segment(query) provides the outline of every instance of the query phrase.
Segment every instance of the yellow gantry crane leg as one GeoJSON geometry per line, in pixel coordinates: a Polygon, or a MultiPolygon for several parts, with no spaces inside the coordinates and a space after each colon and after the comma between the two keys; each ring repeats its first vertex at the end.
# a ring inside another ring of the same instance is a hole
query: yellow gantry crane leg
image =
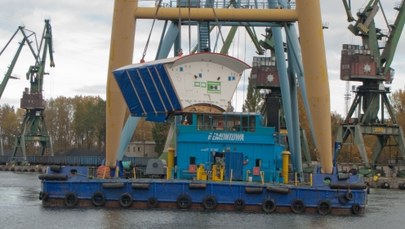
{"type": "Polygon", "coordinates": [[[119,148],[121,133],[124,124],[127,108],[121,93],[112,73],[115,69],[132,63],[134,45],[135,29],[135,22],[133,13],[138,3],[138,0],[115,0],[114,7],[112,29],[110,47],[110,51],[107,82],[106,100],[106,160],[105,165],[112,167],[115,167],[116,155],[119,148]]]}
{"type": "Polygon", "coordinates": [[[317,143],[317,148],[320,157],[323,173],[332,173],[333,168],[332,159],[331,121],[330,120],[330,96],[325,49],[322,27],[320,4],[319,0],[296,0],[296,9],[298,16],[298,25],[300,33],[300,43],[302,51],[302,57],[307,95],[314,127],[315,136],[317,143]]]}
{"type": "Polygon", "coordinates": [[[332,166],[330,112],[330,100],[326,61],[319,0],[296,0],[296,10],[288,9],[215,9],[215,15],[211,8],[160,8],[157,12],[155,7],[138,7],[138,0],[115,0],[108,73],[106,114],[107,120],[106,165],[114,166],[120,138],[126,112],[125,104],[117,85],[112,75],[112,71],[117,68],[131,63],[134,45],[135,29],[135,22],[136,18],[168,20],[176,20],[180,17],[192,20],[219,20],[253,22],[291,22],[298,21],[304,69],[309,102],[313,120],[317,120],[314,125],[323,172],[332,173],[332,166]]]}

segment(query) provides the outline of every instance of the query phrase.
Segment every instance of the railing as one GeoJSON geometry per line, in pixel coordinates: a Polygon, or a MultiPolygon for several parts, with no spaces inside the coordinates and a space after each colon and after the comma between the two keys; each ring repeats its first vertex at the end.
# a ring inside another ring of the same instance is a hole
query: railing
{"type": "MultiPolygon", "coordinates": [[[[160,7],[169,8],[175,7],[206,8],[232,8],[230,7],[236,8],[259,9],[269,9],[268,0],[217,0],[219,1],[211,0],[163,0],[160,5],[160,7]]],[[[285,8],[291,9],[295,9],[295,2],[288,2],[287,7],[285,8]]]]}
{"type": "MultiPolygon", "coordinates": [[[[90,166],[94,166],[101,165],[106,158],[103,156],[67,156],[57,155],[55,156],[27,156],[25,161],[23,157],[1,156],[0,157],[0,164],[13,163],[20,164],[24,163],[28,163],[34,165],[38,164],[41,165],[73,165],[90,166]]],[[[151,158],[141,157],[124,157],[122,161],[131,161],[131,164],[138,167],[147,166],[147,161],[151,158]]]]}

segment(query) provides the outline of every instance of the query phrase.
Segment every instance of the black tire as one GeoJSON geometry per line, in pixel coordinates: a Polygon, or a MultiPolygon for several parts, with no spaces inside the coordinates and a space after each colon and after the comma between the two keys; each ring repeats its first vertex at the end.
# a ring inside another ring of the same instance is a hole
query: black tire
{"type": "Polygon", "coordinates": [[[354,215],[359,215],[361,212],[361,206],[358,204],[353,204],[351,210],[354,215]]]}
{"type": "Polygon", "coordinates": [[[49,196],[50,195],[46,192],[42,192],[42,190],[39,194],[39,200],[46,201],[48,200],[49,196]]]}
{"type": "Polygon", "coordinates": [[[349,201],[353,200],[353,196],[354,197],[352,192],[351,191],[347,191],[349,192],[346,192],[344,196],[347,201],[349,201]]]}
{"type": "Polygon", "coordinates": [[[204,209],[208,210],[212,210],[216,208],[218,204],[216,199],[215,196],[208,195],[210,196],[205,197],[202,202],[202,206],[203,204],[204,209]]]}
{"type": "Polygon", "coordinates": [[[67,192],[69,193],[66,193],[64,200],[64,205],[67,207],[75,207],[78,203],[78,199],[76,194],[72,192],[67,192]]]}
{"type": "Polygon", "coordinates": [[[234,202],[234,206],[235,210],[240,211],[242,211],[245,207],[245,201],[242,199],[236,199],[234,202]]]}
{"type": "Polygon", "coordinates": [[[159,204],[159,203],[158,199],[154,197],[150,197],[147,201],[147,207],[150,208],[157,208],[159,204]]]}
{"type": "Polygon", "coordinates": [[[399,189],[401,190],[405,190],[405,183],[400,183],[398,186],[399,189]]]}
{"type": "Polygon", "coordinates": [[[338,196],[338,199],[339,203],[343,205],[347,204],[348,200],[346,198],[346,194],[342,194],[338,196]]]}
{"type": "Polygon", "coordinates": [[[95,207],[99,207],[104,206],[106,202],[105,199],[104,194],[101,192],[96,192],[92,195],[91,199],[92,203],[95,207]]]}
{"type": "Polygon", "coordinates": [[[276,205],[274,201],[275,200],[270,199],[266,199],[268,200],[263,201],[262,208],[265,213],[273,213],[276,209],[276,205]]]}
{"type": "Polygon", "coordinates": [[[181,209],[189,209],[191,207],[192,203],[192,201],[190,197],[186,194],[181,194],[177,199],[176,201],[177,205],[178,208],[181,209]]]}
{"type": "Polygon", "coordinates": [[[383,189],[390,189],[390,184],[387,182],[383,182],[380,187],[383,189]]]}
{"type": "Polygon", "coordinates": [[[124,208],[127,208],[131,206],[133,202],[133,200],[132,196],[128,193],[125,193],[121,195],[119,201],[120,206],[124,208]]]}
{"type": "Polygon", "coordinates": [[[330,214],[330,213],[332,209],[332,207],[330,201],[326,200],[323,200],[319,202],[317,209],[319,214],[322,215],[326,215],[330,214]]]}
{"type": "Polygon", "coordinates": [[[292,212],[296,213],[297,214],[303,213],[305,210],[305,205],[303,201],[299,199],[297,199],[292,202],[291,207],[292,212]]]}

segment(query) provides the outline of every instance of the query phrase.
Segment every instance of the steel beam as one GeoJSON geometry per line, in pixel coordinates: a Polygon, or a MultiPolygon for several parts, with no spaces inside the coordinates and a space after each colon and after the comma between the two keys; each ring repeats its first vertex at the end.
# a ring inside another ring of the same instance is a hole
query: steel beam
{"type": "Polygon", "coordinates": [[[252,22],[294,22],[298,20],[297,11],[290,9],[239,9],[231,8],[233,9],[219,8],[170,8],[142,7],[138,7],[133,14],[136,19],[152,19],[156,18],[158,20],[177,20],[180,18],[187,18],[187,20],[206,21],[221,21],[252,22]]]}

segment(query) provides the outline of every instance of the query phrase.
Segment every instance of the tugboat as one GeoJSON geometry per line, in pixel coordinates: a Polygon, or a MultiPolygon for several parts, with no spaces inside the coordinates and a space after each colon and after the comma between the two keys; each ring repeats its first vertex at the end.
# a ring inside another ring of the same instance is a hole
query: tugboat
{"type": "Polygon", "coordinates": [[[145,209],[150,208],[261,212],[266,213],[280,212],[332,214],[363,214],[367,201],[366,185],[360,175],[342,174],[334,168],[332,173],[323,173],[319,167],[314,168],[313,172],[302,177],[289,171],[291,163],[287,149],[286,136],[276,132],[275,127],[265,125],[262,114],[257,113],[225,112],[226,109],[243,71],[250,66],[230,56],[207,52],[126,66],[113,71],[132,116],[141,116],[152,121],[169,121],[173,122],[175,143],[168,151],[167,161],[155,160],[150,163],[149,173],[159,175],[163,173],[164,177],[138,177],[135,169],[120,161],[114,169],[104,165],[96,169],[78,166],[53,166],[48,168],[47,173],[38,177],[43,181],[40,196],[43,206],[136,208],[145,209]]]}

